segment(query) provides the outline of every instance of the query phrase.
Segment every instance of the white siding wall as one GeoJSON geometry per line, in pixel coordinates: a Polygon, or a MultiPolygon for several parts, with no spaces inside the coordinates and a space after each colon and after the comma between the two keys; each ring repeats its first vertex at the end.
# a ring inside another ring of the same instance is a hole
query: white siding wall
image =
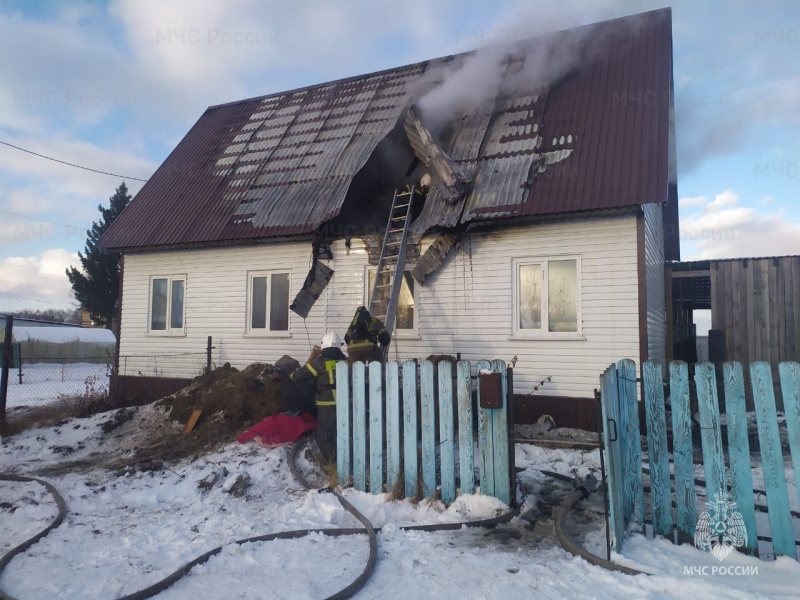
{"type": "Polygon", "coordinates": [[[664,243],[663,212],[661,204],[649,204],[644,206],[645,256],[646,274],[648,354],[648,359],[664,361],[666,354],[666,310],[664,260],[664,243]]]}
{"type": "MultiPolygon", "coordinates": [[[[472,233],[463,240],[460,249],[424,287],[417,285],[415,317],[420,325],[417,337],[395,336],[390,358],[425,357],[431,354],[460,354],[464,359],[499,358],[509,362],[516,355],[515,390],[526,394],[541,380],[551,375],[553,381],[542,386],[538,394],[591,397],[601,371],[611,363],[625,357],[639,359],[639,346],[636,220],[635,216],[547,224],[485,233],[472,233]],[[581,258],[582,340],[511,340],[513,311],[512,266],[513,258],[544,258],[578,254],[581,258]]],[[[256,361],[273,361],[285,353],[302,361],[327,329],[345,333],[356,307],[364,302],[364,271],[368,258],[361,241],[353,238],[349,252],[341,241],[333,245],[334,260],[328,262],[336,273],[310,313],[306,325],[297,315],[290,313],[290,338],[247,337],[245,333],[247,271],[283,267],[292,270],[290,299],[299,291],[310,265],[310,243],[303,242],[261,246],[127,255],[125,261],[121,342],[121,355],[160,352],[204,351],[207,335],[214,336],[214,363],[229,361],[237,368],[256,361]],[[148,292],[150,275],[186,274],[186,336],[158,337],[147,334],[148,292]]]]}

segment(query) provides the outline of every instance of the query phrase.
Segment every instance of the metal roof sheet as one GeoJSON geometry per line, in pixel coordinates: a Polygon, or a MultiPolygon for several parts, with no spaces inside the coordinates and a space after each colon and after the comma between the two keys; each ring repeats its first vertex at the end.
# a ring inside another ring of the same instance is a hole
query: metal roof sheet
{"type": "MultiPolygon", "coordinates": [[[[441,142],[442,148],[472,180],[470,192],[462,201],[450,206],[433,187],[412,229],[417,232],[479,220],[601,210],[667,201],[672,63],[670,10],[664,9],[554,34],[549,38],[576,36],[591,41],[582,64],[545,90],[516,80],[514,89],[481,104],[473,113],[457,117],[441,142]]],[[[468,53],[208,109],[105,234],[101,247],[130,249],[174,245],[197,244],[308,234],[339,214],[353,176],[364,166],[375,149],[435,78],[466,63],[468,53]]],[[[524,49],[504,64],[508,74],[525,56],[524,49]]],[[[542,39],[523,42],[533,46],[542,39]]]]}

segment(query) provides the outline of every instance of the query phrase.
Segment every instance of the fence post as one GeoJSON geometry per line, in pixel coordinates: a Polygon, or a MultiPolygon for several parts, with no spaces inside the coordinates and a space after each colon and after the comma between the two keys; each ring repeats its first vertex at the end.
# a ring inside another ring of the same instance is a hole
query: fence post
{"type": "Polygon", "coordinates": [[[647,421],[647,440],[650,469],[653,533],[673,541],[672,500],[669,469],[662,365],[659,361],[650,360],[642,364],[642,375],[644,382],[644,397],[647,421]]]}
{"type": "Polygon", "coordinates": [[[761,360],[749,364],[756,411],[763,472],[767,495],[768,514],[775,557],[782,556],[790,556],[796,559],[796,552],[784,465],[777,421],[777,412],[770,364],[761,360]]]}
{"type": "Polygon", "coordinates": [[[677,509],[678,543],[693,543],[697,524],[696,503],[696,493],[694,479],[694,472],[689,380],[687,363],[680,361],[672,361],[669,368],[670,374],[670,390],[672,413],[673,439],[673,451],[675,470],[675,489],[677,509]]]}
{"type": "Polygon", "coordinates": [[[208,336],[207,340],[206,357],[206,373],[210,373],[211,369],[212,349],[214,349],[214,346],[212,346],[212,336],[208,336]]]}
{"type": "Polygon", "coordinates": [[[0,377],[0,432],[5,433],[6,427],[6,410],[7,392],[9,368],[9,353],[11,350],[11,345],[13,322],[13,316],[6,316],[4,338],[2,353],[2,365],[0,377]]]}

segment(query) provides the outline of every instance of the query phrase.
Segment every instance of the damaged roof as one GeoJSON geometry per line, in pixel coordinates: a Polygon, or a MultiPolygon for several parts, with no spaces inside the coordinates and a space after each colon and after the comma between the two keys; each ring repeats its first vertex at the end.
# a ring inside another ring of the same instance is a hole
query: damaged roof
{"type": "MultiPolygon", "coordinates": [[[[676,182],[671,168],[672,54],[670,9],[663,9],[524,41],[502,64],[507,73],[524,71],[526,49],[547,42],[581,39],[583,59],[547,87],[521,81],[481,103],[476,109],[456,115],[437,141],[460,171],[471,179],[467,193],[455,202],[440,195],[441,188],[434,185],[412,230],[419,232],[476,221],[624,208],[649,203],[667,203],[669,186],[676,182]]],[[[340,213],[351,182],[379,144],[409,112],[408,108],[454,71],[465,67],[474,53],[467,53],[300,89],[208,108],[101,239],[102,248],[133,250],[164,246],[224,243],[309,234],[340,213]]],[[[666,224],[677,230],[677,201],[671,201],[665,214],[666,224]]]]}

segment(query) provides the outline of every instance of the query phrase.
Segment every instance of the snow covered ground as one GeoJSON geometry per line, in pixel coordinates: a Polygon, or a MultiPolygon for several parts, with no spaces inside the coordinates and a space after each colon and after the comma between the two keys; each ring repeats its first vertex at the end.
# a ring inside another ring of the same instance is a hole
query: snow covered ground
{"type": "Polygon", "coordinates": [[[16,370],[10,371],[7,398],[7,409],[46,404],[57,401],[58,396],[64,395],[68,396],[83,395],[89,393],[103,393],[108,390],[109,372],[108,365],[76,362],[61,363],[31,363],[23,364],[23,376],[21,385],[16,370]]]}
{"type": "MultiPolygon", "coordinates": [[[[118,598],[154,583],[197,555],[224,543],[224,550],[159,595],[158,599],[231,598],[322,598],[348,585],[362,571],[368,555],[367,536],[327,537],[315,534],[301,539],[236,545],[231,541],[270,532],[316,527],[357,527],[332,494],[305,490],[293,479],[287,466],[287,448],[267,450],[257,445],[229,444],[210,454],[150,471],[123,471],[86,467],[101,456],[126,457],[140,441],[131,427],[141,427],[141,421],[131,421],[111,431],[103,431],[109,413],[25,432],[3,440],[0,473],[44,474],[63,494],[69,511],[62,525],[10,563],[0,578],[0,589],[21,600],[118,598]],[[224,492],[223,482],[246,470],[252,482],[242,497],[224,492]],[[198,481],[224,467],[229,474],[208,490],[199,489],[198,481]]],[[[503,507],[495,500],[478,496],[464,496],[446,510],[437,503],[398,501],[349,490],[344,495],[382,531],[378,534],[379,556],[375,573],[356,598],[372,599],[405,598],[501,599],[560,598],[797,598],[800,565],[793,560],[761,561],[735,553],[722,562],[691,547],[635,536],[614,560],[655,574],[632,577],[594,567],[562,550],[551,533],[553,506],[570,491],[566,485],[543,475],[539,468],[567,474],[575,466],[583,476],[599,462],[598,451],[555,450],[524,444],[516,448],[520,487],[526,492],[524,511],[534,522],[520,517],[494,530],[468,529],[431,533],[400,530],[399,525],[449,522],[490,517],[503,507]],[[750,575],[712,573],[713,566],[749,568],[750,575]]],[[[46,526],[57,512],[53,500],[40,484],[0,482],[0,555],[46,526]]],[[[594,497],[580,503],[568,519],[572,534],[600,555],[604,546],[601,498],[594,497]]],[[[155,407],[138,409],[147,418],[164,417],[155,407]]]]}

